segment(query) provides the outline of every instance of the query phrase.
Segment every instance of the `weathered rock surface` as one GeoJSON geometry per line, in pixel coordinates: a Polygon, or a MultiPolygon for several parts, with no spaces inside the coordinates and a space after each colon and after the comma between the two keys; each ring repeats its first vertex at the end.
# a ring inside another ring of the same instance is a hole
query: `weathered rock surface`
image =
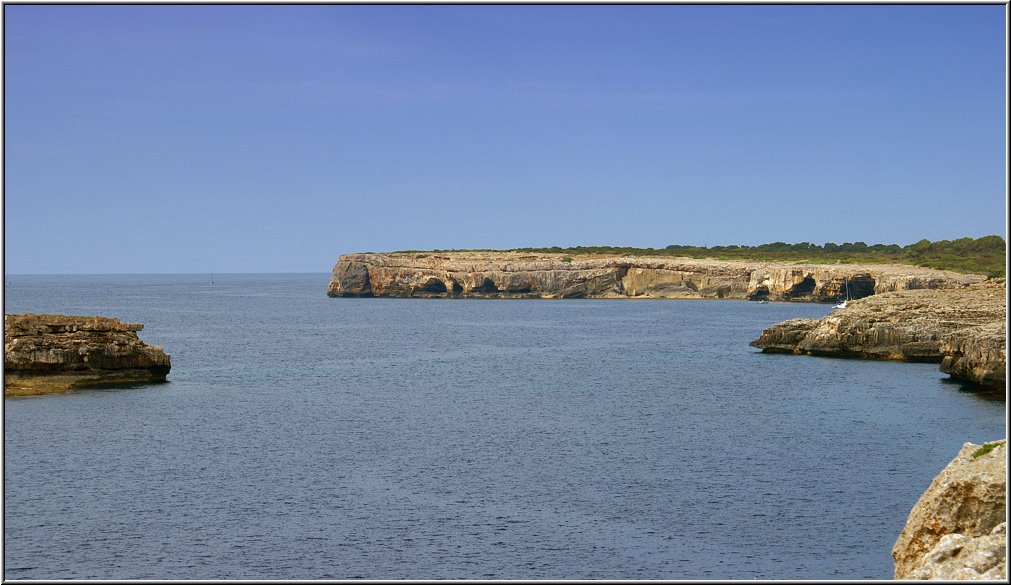
{"type": "Polygon", "coordinates": [[[751,345],[770,352],[810,355],[942,363],[941,369],[955,377],[990,387],[1001,388],[1005,387],[1006,339],[1006,312],[1004,279],[955,289],[910,290],[880,294],[848,303],[847,309],[838,309],[820,319],[792,319],[769,327],[751,345]]]}
{"type": "Polygon", "coordinates": [[[1006,384],[1006,322],[1002,321],[958,330],[943,340],[941,345],[942,361],[940,367],[941,371],[949,374],[953,377],[971,381],[981,385],[996,388],[1004,388],[1006,384]]]}
{"type": "Polygon", "coordinates": [[[164,382],[170,369],[170,357],[159,347],[147,345],[136,335],[144,326],[138,323],[124,323],[115,318],[32,314],[5,315],[4,376],[5,396],[57,393],[80,387],[153,382],[164,382]]]}
{"type": "Polygon", "coordinates": [[[893,548],[896,579],[936,579],[953,580],[962,579],[1007,580],[1006,549],[1006,440],[998,442],[990,452],[976,456],[981,446],[966,442],[959,453],[933,481],[910,512],[905,526],[893,548]]]}
{"type": "Polygon", "coordinates": [[[584,297],[607,298],[717,298],[787,300],[830,302],[844,297],[847,282],[851,298],[860,298],[879,293],[908,289],[961,287],[982,281],[985,277],[902,265],[799,264],[663,257],[627,257],[600,255],[582,255],[569,258],[562,254],[507,252],[422,253],[352,254],[341,256],[334,268],[328,291],[329,296],[531,298],[569,298],[584,297]]]}

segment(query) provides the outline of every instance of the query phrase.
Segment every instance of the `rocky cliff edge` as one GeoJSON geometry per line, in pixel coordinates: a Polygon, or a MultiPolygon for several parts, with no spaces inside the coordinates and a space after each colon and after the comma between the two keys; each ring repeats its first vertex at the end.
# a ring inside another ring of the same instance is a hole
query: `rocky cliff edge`
{"type": "Polygon", "coordinates": [[[34,314],[5,315],[4,338],[4,382],[5,396],[57,393],[80,387],[155,382],[164,382],[170,369],[170,356],[159,347],[147,345],[139,339],[137,332],[144,328],[140,323],[125,323],[113,318],[34,314]]]}
{"type": "Polygon", "coordinates": [[[726,298],[760,300],[793,300],[829,302],[845,298],[847,286],[852,299],[891,291],[915,289],[957,288],[980,282],[985,277],[902,265],[808,264],[660,257],[585,255],[570,257],[563,254],[507,252],[369,253],[342,255],[334,268],[327,293],[333,297],[559,298],[726,298]]]}
{"type": "Polygon", "coordinates": [[[973,579],[1007,581],[1006,546],[1006,439],[980,445],[965,443],[958,454],[933,481],[911,510],[904,528],[893,548],[892,555],[895,560],[895,579],[933,579],[950,580],[973,579]]]}
{"type": "Polygon", "coordinates": [[[837,309],[821,319],[792,319],[769,327],[751,345],[760,348],[765,352],[809,355],[940,363],[941,370],[957,378],[995,389],[1004,389],[1006,382],[1006,291],[1004,279],[996,279],[959,289],[913,290],[886,293],[848,303],[846,309],[837,309]]]}

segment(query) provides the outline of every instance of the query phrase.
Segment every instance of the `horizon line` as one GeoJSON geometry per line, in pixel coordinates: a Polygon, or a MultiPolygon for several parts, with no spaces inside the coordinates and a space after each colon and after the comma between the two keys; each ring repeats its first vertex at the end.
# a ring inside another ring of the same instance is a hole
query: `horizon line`
{"type": "Polygon", "coordinates": [[[162,275],[197,276],[216,275],[280,275],[303,274],[330,274],[331,270],[319,272],[291,271],[275,272],[199,272],[72,272],[54,273],[33,272],[9,273],[5,272],[5,277],[18,276],[129,276],[162,275]]]}

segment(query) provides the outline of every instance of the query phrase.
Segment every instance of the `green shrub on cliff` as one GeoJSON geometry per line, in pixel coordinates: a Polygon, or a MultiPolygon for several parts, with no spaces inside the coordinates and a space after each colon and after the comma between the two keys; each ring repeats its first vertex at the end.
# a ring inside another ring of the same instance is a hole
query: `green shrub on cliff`
{"type": "Polygon", "coordinates": [[[985,444],[976,450],[972,453],[971,458],[973,460],[985,455],[993,450],[997,447],[1006,443],[1006,441],[1004,440],[994,442],[985,444]]]}

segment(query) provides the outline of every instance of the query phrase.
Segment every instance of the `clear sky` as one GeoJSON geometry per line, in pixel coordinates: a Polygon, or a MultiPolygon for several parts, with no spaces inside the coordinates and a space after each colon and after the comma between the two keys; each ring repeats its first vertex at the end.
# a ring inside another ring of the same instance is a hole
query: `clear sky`
{"type": "Polygon", "coordinates": [[[4,9],[5,119],[4,249],[6,273],[253,272],[327,272],[342,253],[410,249],[599,245],[637,246],[755,244],[779,241],[898,243],[998,234],[1006,237],[1006,7],[1002,5],[907,6],[414,6],[6,5],[4,9]]]}

